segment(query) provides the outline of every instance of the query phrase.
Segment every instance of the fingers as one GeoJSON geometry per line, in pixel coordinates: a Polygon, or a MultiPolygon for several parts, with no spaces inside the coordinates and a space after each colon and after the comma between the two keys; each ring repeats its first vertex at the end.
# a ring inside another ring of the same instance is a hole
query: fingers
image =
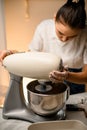
{"type": "Polygon", "coordinates": [[[7,50],[6,52],[6,56],[10,55],[11,54],[17,53],[19,51],[13,50],[7,50]]]}
{"type": "Polygon", "coordinates": [[[61,72],[57,71],[52,71],[49,75],[49,77],[51,81],[56,83],[59,82],[63,82],[64,78],[61,74],[61,72]]]}
{"type": "Polygon", "coordinates": [[[68,67],[69,68],[67,64],[65,67],[64,65],[64,70],[67,71],[68,71],[68,67]]]}
{"type": "Polygon", "coordinates": [[[10,54],[18,53],[18,51],[16,50],[10,50],[10,54]]]}
{"type": "Polygon", "coordinates": [[[6,55],[6,50],[1,51],[0,49],[0,62],[2,62],[2,61],[6,55]]]}
{"type": "Polygon", "coordinates": [[[17,53],[17,51],[15,50],[0,50],[0,61],[2,64],[3,59],[7,56],[11,54],[17,53]]]}
{"type": "Polygon", "coordinates": [[[55,83],[62,82],[67,79],[68,75],[68,71],[61,72],[57,71],[52,71],[51,73],[50,71],[49,78],[50,80],[55,83]]]}

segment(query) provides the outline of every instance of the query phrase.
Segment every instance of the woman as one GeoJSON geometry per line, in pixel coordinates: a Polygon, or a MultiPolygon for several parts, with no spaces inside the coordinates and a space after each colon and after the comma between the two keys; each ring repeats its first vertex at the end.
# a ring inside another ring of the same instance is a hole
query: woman
{"type": "MultiPolygon", "coordinates": [[[[35,32],[35,34],[31,42],[31,44],[29,44],[29,50],[32,51],[40,51],[53,53],[61,57],[63,62],[64,66],[68,65],[68,71],[64,68],[63,72],[61,72],[53,70],[49,75],[50,80],[55,83],[63,81],[67,82],[67,84],[69,84],[71,92],[71,94],[73,94],[83,92],[85,91],[85,85],[87,82],[87,35],[86,37],[87,32],[86,23],[86,19],[85,4],[84,0],[67,0],[67,1],[58,11],[55,17],[54,16],[54,20],[46,20],[41,23],[38,26],[35,32]]],[[[5,51],[1,51],[0,60],[2,61],[5,56],[11,54],[15,52],[16,51],[9,51],[3,50],[5,51]]]]}

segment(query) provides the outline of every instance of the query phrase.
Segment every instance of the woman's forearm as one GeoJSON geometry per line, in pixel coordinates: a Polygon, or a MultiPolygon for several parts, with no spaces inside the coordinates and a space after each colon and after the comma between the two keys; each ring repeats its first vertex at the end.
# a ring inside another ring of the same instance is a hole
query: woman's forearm
{"type": "Polygon", "coordinates": [[[81,84],[86,84],[87,82],[87,73],[81,72],[77,73],[73,72],[68,72],[68,76],[66,80],[70,82],[81,84]]]}

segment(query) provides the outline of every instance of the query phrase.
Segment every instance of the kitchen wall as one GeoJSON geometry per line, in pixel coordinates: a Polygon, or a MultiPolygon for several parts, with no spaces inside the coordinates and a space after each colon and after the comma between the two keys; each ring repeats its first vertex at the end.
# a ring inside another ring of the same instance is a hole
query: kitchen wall
{"type": "MultiPolygon", "coordinates": [[[[6,38],[5,25],[5,21],[4,10],[5,12],[4,7],[4,0],[0,0],[0,50],[2,50],[6,48],[6,38]]],[[[8,73],[1,64],[0,62],[0,88],[1,91],[1,86],[3,83],[4,86],[8,84],[9,76],[8,78],[8,73]]],[[[1,94],[1,92],[0,90],[0,94],[1,94]]]]}
{"type": "MultiPolygon", "coordinates": [[[[2,0],[4,1],[5,15],[5,20],[6,38],[6,45],[7,49],[14,49],[18,50],[23,51],[28,49],[28,45],[30,42],[32,38],[36,27],[42,20],[46,19],[53,18],[54,15],[60,6],[66,2],[66,0],[2,0]],[[25,3],[28,2],[30,3],[25,3]]],[[[8,82],[8,75],[6,71],[4,75],[4,71],[5,71],[4,69],[0,78],[0,84],[7,84],[8,82]],[[4,78],[4,83],[3,80],[3,76],[4,78]]],[[[87,3],[86,6],[87,8],[87,3]]]]}
{"type": "MultiPolygon", "coordinates": [[[[2,0],[0,1],[4,1],[4,6],[5,20],[6,38],[6,44],[4,48],[3,48],[20,50],[21,51],[28,50],[28,45],[30,42],[32,38],[36,27],[42,20],[50,18],[54,18],[53,17],[57,10],[66,0],[2,0]]],[[[2,67],[0,65],[0,84],[5,86],[9,84],[9,75],[7,71],[2,67]]]]}
{"type": "MultiPolygon", "coordinates": [[[[61,6],[68,0],[5,0],[5,12],[6,28],[6,32],[7,44],[7,48],[10,49],[16,49],[21,51],[22,50],[26,50],[28,49],[28,45],[31,40],[35,29],[38,23],[41,23],[39,22],[45,19],[52,18],[60,6],[61,6]],[[25,17],[27,12],[29,13],[29,17],[28,19],[25,17]],[[26,1],[28,1],[28,9],[27,6],[26,1]]],[[[86,6],[87,8],[87,5],[86,6]]]]}
{"type": "Polygon", "coordinates": [[[7,48],[9,49],[26,50],[28,49],[28,45],[31,40],[35,29],[38,23],[41,23],[39,22],[45,19],[52,18],[53,18],[54,14],[57,10],[66,0],[5,0],[5,12],[6,28],[6,32],[7,44],[7,48]],[[26,17],[27,11],[29,16],[27,19],[26,17]],[[28,1],[28,9],[27,6],[26,1],[28,1]]]}

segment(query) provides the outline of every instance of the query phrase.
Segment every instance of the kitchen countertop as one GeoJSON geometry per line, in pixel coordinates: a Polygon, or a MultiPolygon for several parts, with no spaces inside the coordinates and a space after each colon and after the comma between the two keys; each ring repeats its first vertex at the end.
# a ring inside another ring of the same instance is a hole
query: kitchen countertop
{"type": "MultiPolygon", "coordinates": [[[[2,107],[0,110],[0,130],[11,130],[9,129],[14,130],[28,130],[28,128],[31,124],[31,122],[21,120],[11,119],[3,119],[2,114],[2,107]]],[[[73,110],[75,111],[70,111],[66,110],[66,120],[78,120],[82,121],[86,126],[87,124],[87,119],[85,115],[84,111],[77,111],[73,110]]],[[[87,92],[85,92],[85,93],[73,95],[70,95],[68,100],[67,103],[68,104],[76,104],[81,103],[82,98],[84,102],[85,101],[86,104],[87,102],[87,92]]],[[[86,106],[87,108],[87,103],[86,106]]]]}
{"type": "Polygon", "coordinates": [[[84,113],[83,111],[67,111],[67,115],[66,119],[69,120],[79,120],[83,122],[83,123],[87,125],[87,118],[84,113]]]}
{"type": "MultiPolygon", "coordinates": [[[[10,119],[6,120],[8,119],[3,119],[2,116],[2,109],[0,109],[0,130],[11,130],[9,129],[14,130],[28,130],[29,125],[31,125],[31,123],[26,121],[20,120],[10,119]]],[[[67,112],[66,119],[67,120],[79,120],[83,122],[83,123],[87,125],[87,117],[86,119],[85,115],[83,111],[67,111],[66,114],[67,112]]]]}
{"type": "MultiPolygon", "coordinates": [[[[28,130],[28,128],[31,124],[31,122],[21,120],[11,119],[3,119],[2,114],[2,108],[0,108],[0,130],[28,130]]],[[[84,112],[82,111],[66,111],[66,120],[78,120],[82,121],[86,126],[87,124],[87,119],[84,112]]],[[[71,104],[76,104],[80,103],[82,99],[85,101],[87,101],[87,91],[86,93],[78,94],[71,96],[69,96],[69,99],[67,103],[69,104],[73,103],[71,104]]],[[[25,94],[26,96],[26,92],[25,90],[25,94]]],[[[27,100],[25,96],[26,102],[27,100]]],[[[86,105],[87,107],[87,104],[86,105]]]]}

